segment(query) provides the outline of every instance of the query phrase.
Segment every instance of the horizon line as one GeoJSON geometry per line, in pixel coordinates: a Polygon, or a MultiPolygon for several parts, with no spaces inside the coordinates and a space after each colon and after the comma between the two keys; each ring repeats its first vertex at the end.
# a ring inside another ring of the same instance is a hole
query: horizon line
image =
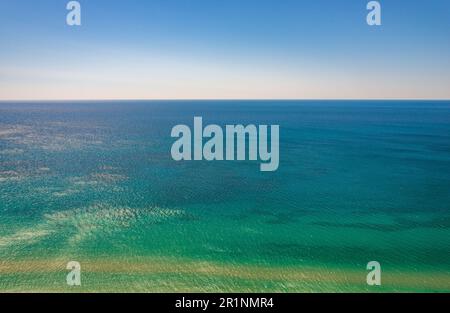
{"type": "Polygon", "coordinates": [[[0,103],[3,102],[96,102],[103,102],[112,101],[116,102],[125,101],[129,102],[156,101],[226,101],[450,101],[450,98],[228,98],[183,98],[185,99],[177,98],[164,98],[130,99],[122,98],[124,99],[110,99],[104,98],[106,99],[0,99],[0,103]]]}

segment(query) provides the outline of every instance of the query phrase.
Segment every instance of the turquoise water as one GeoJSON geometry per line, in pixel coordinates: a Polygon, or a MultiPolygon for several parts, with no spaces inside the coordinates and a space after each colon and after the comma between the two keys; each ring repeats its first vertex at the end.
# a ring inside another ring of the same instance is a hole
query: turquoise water
{"type": "Polygon", "coordinates": [[[421,291],[450,291],[450,101],[178,101],[100,102],[0,103],[0,290],[65,290],[65,263],[73,259],[90,265],[82,286],[87,291],[165,291],[169,290],[206,291],[372,291],[366,284],[366,264],[373,260],[380,262],[386,279],[380,290],[421,291]],[[280,166],[277,172],[259,172],[259,162],[202,161],[176,162],[171,159],[171,128],[178,124],[192,125],[194,116],[203,116],[203,124],[280,124],[280,166]],[[154,260],[167,265],[155,273],[154,260]],[[109,263],[123,269],[117,272],[105,265],[109,263]],[[311,278],[302,280],[302,273],[312,273],[311,278]],[[282,270],[299,274],[291,277],[282,270]]]}

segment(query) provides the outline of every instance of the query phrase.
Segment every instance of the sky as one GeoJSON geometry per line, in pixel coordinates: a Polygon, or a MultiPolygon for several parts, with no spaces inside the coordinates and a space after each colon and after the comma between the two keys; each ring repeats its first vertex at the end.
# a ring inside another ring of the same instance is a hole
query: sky
{"type": "Polygon", "coordinates": [[[450,0],[380,0],[382,26],[369,26],[366,22],[368,0],[91,0],[81,0],[81,26],[67,26],[66,20],[68,0],[0,0],[0,100],[139,99],[450,99],[450,0]]]}

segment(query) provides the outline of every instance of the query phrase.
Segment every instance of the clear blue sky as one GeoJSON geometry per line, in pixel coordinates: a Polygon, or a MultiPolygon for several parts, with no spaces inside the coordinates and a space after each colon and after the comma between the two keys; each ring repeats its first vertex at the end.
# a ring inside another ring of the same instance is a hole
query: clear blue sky
{"type": "Polygon", "coordinates": [[[366,0],[120,0],[81,0],[82,24],[79,28],[66,26],[67,0],[0,0],[0,99],[58,99],[235,98],[450,98],[450,0],[382,0],[382,27],[369,27],[366,23],[366,0]]]}

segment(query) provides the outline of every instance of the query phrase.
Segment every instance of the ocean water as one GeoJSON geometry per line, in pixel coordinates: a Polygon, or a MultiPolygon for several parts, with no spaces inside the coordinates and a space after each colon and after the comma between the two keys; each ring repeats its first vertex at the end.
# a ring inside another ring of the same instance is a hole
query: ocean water
{"type": "Polygon", "coordinates": [[[101,102],[68,102],[0,103],[0,291],[224,291],[279,292],[320,291],[450,291],[450,101],[105,101],[101,102]],[[243,161],[198,161],[174,162],[171,157],[171,128],[178,124],[193,125],[193,116],[203,116],[203,124],[280,124],[280,167],[276,172],[259,172],[259,162],[243,161]],[[73,259],[81,263],[82,287],[69,287],[66,283],[66,263],[73,259]],[[368,286],[366,281],[368,261],[379,261],[382,269],[382,286],[368,286]]]}

